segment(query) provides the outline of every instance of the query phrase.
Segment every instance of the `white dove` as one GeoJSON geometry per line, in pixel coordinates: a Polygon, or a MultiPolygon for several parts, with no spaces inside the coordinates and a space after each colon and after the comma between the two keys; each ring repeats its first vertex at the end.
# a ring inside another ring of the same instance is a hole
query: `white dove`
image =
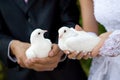
{"type": "Polygon", "coordinates": [[[88,33],[84,31],[78,31],[72,28],[69,28],[65,26],[61,27],[58,31],[59,35],[58,45],[61,50],[68,50],[72,52],[75,51],[78,53],[81,52],[86,52],[84,53],[92,51],[93,48],[97,45],[100,40],[100,38],[96,36],[91,35],[88,33]]]}
{"type": "Polygon", "coordinates": [[[35,57],[42,58],[47,57],[49,52],[51,49],[52,44],[50,40],[45,38],[44,37],[44,33],[48,31],[40,29],[36,29],[31,33],[30,40],[31,45],[26,51],[26,56],[28,59],[35,58],[35,57]]]}

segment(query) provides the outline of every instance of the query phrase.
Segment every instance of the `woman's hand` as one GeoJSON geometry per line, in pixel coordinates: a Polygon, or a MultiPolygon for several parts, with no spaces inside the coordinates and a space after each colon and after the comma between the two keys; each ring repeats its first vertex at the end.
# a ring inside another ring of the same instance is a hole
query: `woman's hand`
{"type": "Polygon", "coordinates": [[[92,51],[93,52],[86,52],[88,53],[84,52],[76,53],[77,52],[72,52],[65,50],[67,51],[64,51],[68,56],[69,59],[78,59],[78,60],[82,58],[86,59],[98,56],[99,55],[99,51],[100,49],[103,45],[105,41],[109,36],[112,32],[108,32],[104,33],[99,36],[101,39],[100,41],[92,51]]]}
{"type": "MultiPolygon", "coordinates": [[[[112,32],[107,32],[105,33],[104,33],[99,36],[101,40],[100,41],[92,51],[93,52],[90,52],[83,56],[84,59],[92,58],[98,56],[99,56],[99,51],[100,49],[103,45],[105,41],[109,36],[112,32]]],[[[82,54],[84,54],[83,52],[82,54]]]]}
{"type": "Polygon", "coordinates": [[[103,45],[105,41],[109,36],[112,32],[108,32],[104,33],[99,36],[101,39],[99,43],[97,45],[92,51],[91,56],[93,57],[97,57],[95,56],[99,55],[99,51],[100,49],[103,45]]]}

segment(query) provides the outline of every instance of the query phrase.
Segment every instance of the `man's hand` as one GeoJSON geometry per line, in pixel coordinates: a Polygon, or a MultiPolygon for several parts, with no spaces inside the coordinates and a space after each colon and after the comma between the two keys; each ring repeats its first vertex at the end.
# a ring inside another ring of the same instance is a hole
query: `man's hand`
{"type": "Polygon", "coordinates": [[[10,46],[10,48],[12,55],[14,55],[17,59],[17,63],[22,67],[26,67],[25,60],[26,60],[26,56],[25,53],[28,48],[29,48],[30,44],[28,43],[22,42],[17,40],[13,40],[10,46]]]}
{"type": "Polygon", "coordinates": [[[44,58],[39,58],[27,59],[25,53],[28,48],[29,48],[30,44],[28,43],[23,42],[15,40],[14,39],[10,47],[11,49],[12,54],[15,55],[15,56],[17,59],[18,64],[22,67],[25,68],[32,69],[38,71],[50,71],[57,67],[58,64],[60,60],[62,55],[63,55],[63,53],[59,48],[57,44],[53,44],[52,49],[50,52],[48,57],[44,58]]]}
{"type": "Polygon", "coordinates": [[[78,25],[75,25],[75,30],[80,31],[84,30],[78,25]]]}
{"type": "Polygon", "coordinates": [[[59,48],[57,44],[53,44],[52,49],[49,53],[49,56],[45,58],[34,58],[26,61],[27,67],[33,69],[37,71],[50,71],[54,70],[57,66],[60,60],[62,55],[63,55],[63,53],[59,48]]]}

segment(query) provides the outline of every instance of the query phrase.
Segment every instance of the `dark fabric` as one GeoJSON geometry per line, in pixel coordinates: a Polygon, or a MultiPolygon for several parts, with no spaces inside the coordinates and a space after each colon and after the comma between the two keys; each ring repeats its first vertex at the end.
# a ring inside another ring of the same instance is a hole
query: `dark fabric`
{"type": "Polygon", "coordinates": [[[76,0],[29,0],[29,2],[27,4],[23,1],[25,0],[0,0],[0,60],[9,68],[7,71],[8,76],[8,80],[86,80],[85,77],[85,75],[80,66],[79,61],[72,61],[67,59],[66,61],[59,63],[58,67],[53,71],[49,72],[37,72],[32,70],[24,69],[21,70],[19,66],[17,64],[10,61],[7,56],[8,46],[10,41],[14,39],[23,41],[24,42],[29,42],[30,35],[33,30],[37,28],[46,29],[48,30],[48,33],[44,36],[50,39],[51,39],[52,43],[57,42],[57,37],[58,33],[57,31],[60,27],[65,25],[71,27],[75,26],[76,22],[78,25],[79,17],[79,12],[76,4],[76,0]]]}
{"type": "Polygon", "coordinates": [[[18,69],[18,67],[14,68],[8,70],[7,73],[8,75],[7,80],[87,80],[87,78],[84,72],[79,64],[79,61],[71,60],[67,59],[67,60],[61,63],[60,62],[58,66],[54,71],[42,72],[38,72],[31,70],[26,69],[22,69],[20,72],[18,69]]]}

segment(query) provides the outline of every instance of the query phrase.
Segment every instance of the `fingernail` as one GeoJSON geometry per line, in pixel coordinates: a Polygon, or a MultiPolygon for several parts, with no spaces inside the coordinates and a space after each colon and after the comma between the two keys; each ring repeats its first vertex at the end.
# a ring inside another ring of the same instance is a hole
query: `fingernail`
{"type": "Polygon", "coordinates": [[[80,53],[80,51],[75,51],[75,55],[76,54],[80,53]]]}
{"type": "Polygon", "coordinates": [[[70,52],[68,51],[65,52],[68,54],[70,54],[70,52]]]}
{"type": "Polygon", "coordinates": [[[50,57],[51,55],[51,57],[55,54],[51,51],[49,54],[50,57]]]}
{"type": "Polygon", "coordinates": [[[87,51],[82,51],[82,53],[85,53],[87,51]]]}
{"type": "Polygon", "coordinates": [[[76,60],[75,56],[74,58],[72,58],[70,59],[76,60]]]}

